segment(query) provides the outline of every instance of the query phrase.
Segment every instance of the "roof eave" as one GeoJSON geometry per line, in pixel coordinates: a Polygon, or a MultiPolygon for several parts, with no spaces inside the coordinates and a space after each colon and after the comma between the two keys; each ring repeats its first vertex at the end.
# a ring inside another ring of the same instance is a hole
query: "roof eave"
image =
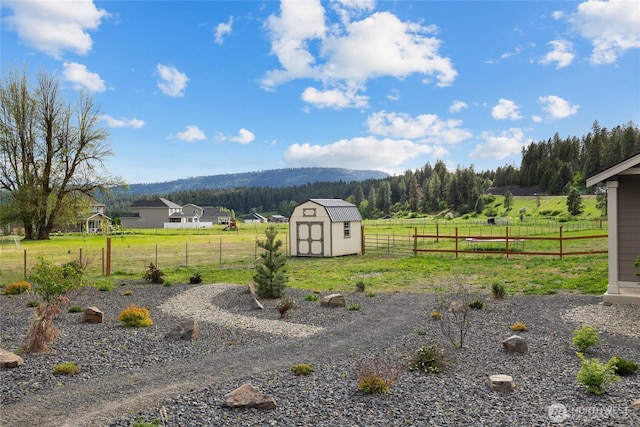
{"type": "Polygon", "coordinates": [[[640,154],[638,154],[607,169],[593,176],[588,178],[586,182],[587,187],[590,187],[600,182],[606,181],[608,179],[616,175],[618,175],[632,168],[640,163],[640,154]]]}

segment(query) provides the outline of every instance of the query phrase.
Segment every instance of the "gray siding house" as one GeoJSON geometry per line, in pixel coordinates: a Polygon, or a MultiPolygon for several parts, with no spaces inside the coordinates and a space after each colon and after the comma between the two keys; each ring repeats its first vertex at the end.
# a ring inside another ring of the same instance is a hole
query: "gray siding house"
{"type": "Polygon", "coordinates": [[[328,257],[357,254],[362,253],[362,218],[356,206],[341,199],[311,199],[294,207],[289,222],[291,256],[328,257]]]}
{"type": "Polygon", "coordinates": [[[158,198],[151,200],[138,200],[133,202],[131,206],[131,213],[125,213],[120,216],[123,228],[164,228],[164,224],[170,222],[181,222],[182,206],[163,198],[158,198]]]}
{"type": "Polygon", "coordinates": [[[640,293],[639,278],[636,274],[639,270],[634,265],[640,254],[640,153],[587,179],[587,186],[589,187],[602,182],[606,182],[607,192],[608,244],[608,263],[609,267],[607,292],[603,296],[603,302],[640,304],[640,293]]]}

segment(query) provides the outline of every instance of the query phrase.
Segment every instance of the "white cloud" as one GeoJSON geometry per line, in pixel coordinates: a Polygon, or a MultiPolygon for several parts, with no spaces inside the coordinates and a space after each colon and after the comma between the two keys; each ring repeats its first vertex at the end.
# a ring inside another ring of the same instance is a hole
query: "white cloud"
{"type": "Polygon", "coordinates": [[[88,31],[97,29],[101,23],[102,19],[110,15],[104,9],[97,9],[92,0],[60,1],[37,0],[25,1],[5,1],[1,4],[3,8],[7,7],[13,11],[13,15],[3,17],[3,23],[7,28],[16,32],[21,40],[27,44],[55,58],[60,59],[64,51],[71,51],[83,55],[90,52],[93,42],[88,31]]]}
{"type": "Polygon", "coordinates": [[[519,114],[519,107],[514,101],[505,99],[500,99],[498,104],[492,108],[491,114],[494,119],[499,120],[507,120],[505,119],[515,120],[523,117],[519,114]]]}
{"type": "Polygon", "coordinates": [[[192,125],[187,125],[185,131],[179,132],[177,134],[177,138],[183,141],[191,142],[199,140],[203,140],[206,139],[205,133],[201,130],[200,130],[198,126],[192,125]]]}
{"type": "Polygon", "coordinates": [[[368,103],[368,97],[360,95],[356,95],[354,91],[343,91],[338,89],[320,90],[312,87],[308,87],[304,91],[301,96],[304,101],[317,107],[318,108],[332,108],[336,109],[349,108],[357,108],[366,107],[368,103]]]}
{"type": "Polygon", "coordinates": [[[562,11],[553,11],[552,14],[553,19],[558,20],[563,18],[564,16],[564,12],[562,11]]]}
{"type": "Polygon", "coordinates": [[[595,64],[605,64],[615,62],[627,49],[640,48],[640,15],[637,2],[628,0],[612,0],[608,1],[590,0],[579,5],[576,11],[569,19],[572,26],[581,36],[589,40],[594,46],[589,60],[595,64]]]}
{"type": "Polygon", "coordinates": [[[542,96],[538,98],[538,102],[542,104],[542,108],[551,118],[556,119],[562,119],[577,113],[580,107],[579,105],[573,105],[567,101],[560,97],[552,95],[547,96],[542,96]]]}
{"type": "Polygon", "coordinates": [[[531,118],[534,123],[539,123],[543,121],[543,119],[542,117],[537,115],[533,115],[531,118]]]}
{"type": "Polygon", "coordinates": [[[395,101],[399,101],[401,97],[400,95],[400,91],[396,89],[392,89],[387,95],[387,98],[390,100],[395,101]]]}
{"type": "Polygon", "coordinates": [[[92,92],[101,92],[105,91],[105,83],[97,73],[93,73],[88,71],[85,65],[71,62],[65,62],[63,65],[63,75],[66,80],[73,83],[75,88],[79,90],[85,88],[92,92]]]}
{"type": "Polygon", "coordinates": [[[232,33],[233,17],[229,17],[229,21],[226,23],[221,23],[216,26],[215,31],[215,43],[222,44],[224,40],[224,36],[232,33]]]}
{"type": "Polygon", "coordinates": [[[477,145],[475,149],[470,153],[470,157],[475,158],[492,158],[497,160],[501,160],[512,155],[520,154],[522,147],[527,146],[523,132],[520,128],[511,128],[496,135],[491,132],[483,132],[481,137],[485,142],[477,145]]]}
{"type": "Polygon", "coordinates": [[[417,144],[408,140],[378,139],[374,137],[361,137],[357,138],[340,140],[328,145],[294,144],[285,151],[285,159],[290,167],[304,167],[308,166],[329,167],[341,167],[355,169],[366,169],[389,170],[421,155],[433,153],[435,149],[429,145],[417,144]]]}
{"type": "Polygon", "coordinates": [[[468,108],[468,106],[465,102],[456,100],[452,104],[449,109],[449,112],[453,113],[457,113],[464,109],[468,108]]]}
{"type": "Polygon", "coordinates": [[[232,137],[229,138],[230,141],[236,142],[244,145],[250,143],[255,140],[255,135],[247,129],[241,128],[239,132],[238,136],[232,137]]]}
{"type": "MultiPolygon", "coordinates": [[[[437,31],[436,27],[401,21],[398,17],[388,12],[376,12],[359,21],[350,21],[352,14],[348,13],[342,16],[342,22],[333,24],[328,28],[325,24],[325,12],[319,0],[311,1],[282,1],[280,16],[271,15],[267,22],[273,52],[278,58],[281,68],[268,71],[262,81],[264,89],[271,89],[277,85],[294,79],[305,78],[320,80],[330,89],[335,85],[363,89],[367,80],[383,76],[402,78],[416,73],[435,78],[438,86],[449,86],[457,76],[450,59],[439,55],[440,41],[432,35],[437,31]],[[317,52],[312,52],[311,47],[317,47],[317,52]]],[[[341,6],[356,5],[358,14],[370,10],[372,2],[342,2],[341,6]]]]}
{"type": "Polygon", "coordinates": [[[540,63],[545,64],[556,63],[556,68],[559,69],[570,65],[575,57],[573,50],[573,46],[571,42],[564,40],[554,40],[547,43],[553,48],[544,58],[540,60],[540,63]]]}
{"type": "Polygon", "coordinates": [[[158,64],[157,69],[160,79],[157,83],[158,88],[165,94],[172,97],[180,97],[184,96],[184,90],[186,89],[186,85],[189,79],[186,75],[178,70],[174,67],[160,64],[158,64]]]}
{"type": "Polygon", "coordinates": [[[368,127],[368,131],[373,134],[378,135],[401,139],[410,139],[425,143],[436,144],[455,144],[465,140],[472,136],[470,132],[459,127],[463,123],[458,120],[442,120],[437,115],[429,114],[419,115],[415,117],[402,113],[389,113],[385,111],[380,111],[369,116],[366,123],[368,127]]]}
{"type": "Polygon", "coordinates": [[[105,114],[101,118],[106,121],[109,127],[114,128],[119,128],[123,127],[128,128],[140,128],[144,126],[145,122],[141,120],[135,118],[131,119],[122,118],[116,119],[109,115],[105,114]]]}

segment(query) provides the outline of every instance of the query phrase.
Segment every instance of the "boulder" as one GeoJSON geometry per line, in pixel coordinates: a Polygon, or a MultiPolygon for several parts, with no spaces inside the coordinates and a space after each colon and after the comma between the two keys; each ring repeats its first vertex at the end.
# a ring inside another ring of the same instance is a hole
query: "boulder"
{"type": "Polygon", "coordinates": [[[97,308],[95,307],[89,307],[84,310],[82,320],[83,318],[83,322],[88,323],[103,323],[103,312],[97,308]]]}
{"type": "Polygon", "coordinates": [[[18,367],[24,364],[23,359],[19,356],[11,352],[0,349],[0,368],[5,369],[10,369],[18,367]]]}
{"type": "Polygon", "coordinates": [[[331,294],[326,296],[321,299],[321,306],[330,307],[334,308],[335,307],[345,307],[345,300],[343,295],[339,294],[331,294]]]}
{"type": "Polygon", "coordinates": [[[636,400],[630,404],[630,408],[636,411],[639,411],[640,413],[640,399],[638,399],[636,400]]]}
{"type": "Polygon", "coordinates": [[[258,389],[248,383],[246,383],[227,394],[225,397],[226,401],[226,405],[232,408],[245,408],[268,409],[274,409],[276,406],[276,402],[274,397],[263,393],[258,389]]]}
{"type": "Polygon", "coordinates": [[[495,391],[510,391],[515,387],[515,383],[512,377],[508,375],[500,374],[493,375],[489,376],[491,388],[495,391]]]}
{"type": "Polygon", "coordinates": [[[252,310],[263,310],[264,308],[264,307],[257,298],[253,297],[251,302],[251,306],[252,310]]]}
{"type": "Polygon", "coordinates": [[[513,335],[502,342],[503,346],[507,351],[514,353],[528,353],[528,347],[527,343],[525,339],[517,335],[513,335]]]}
{"type": "Polygon", "coordinates": [[[165,338],[175,340],[194,340],[198,338],[200,329],[198,322],[195,320],[191,320],[187,321],[184,321],[175,326],[172,330],[165,335],[165,338]]]}

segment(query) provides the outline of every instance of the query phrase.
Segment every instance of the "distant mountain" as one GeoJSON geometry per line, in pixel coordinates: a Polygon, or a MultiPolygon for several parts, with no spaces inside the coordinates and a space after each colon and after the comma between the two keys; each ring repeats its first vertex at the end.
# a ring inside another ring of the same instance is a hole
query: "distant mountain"
{"type": "Polygon", "coordinates": [[[182,191],[204,189],[232,189],[246,187],[271,187],[275,188],[297,186],[318,182],[335,182],[340,181],[347,182],[383,179],[391,176],[384,172],[372,170],[355,170],[336,168],[327,168],[311,167],[309,168],[290,168],[231,174],[203,176],[158,183],[131,184],[129,193],[133,195],[156,194],[165,194],[182,191]]]}

